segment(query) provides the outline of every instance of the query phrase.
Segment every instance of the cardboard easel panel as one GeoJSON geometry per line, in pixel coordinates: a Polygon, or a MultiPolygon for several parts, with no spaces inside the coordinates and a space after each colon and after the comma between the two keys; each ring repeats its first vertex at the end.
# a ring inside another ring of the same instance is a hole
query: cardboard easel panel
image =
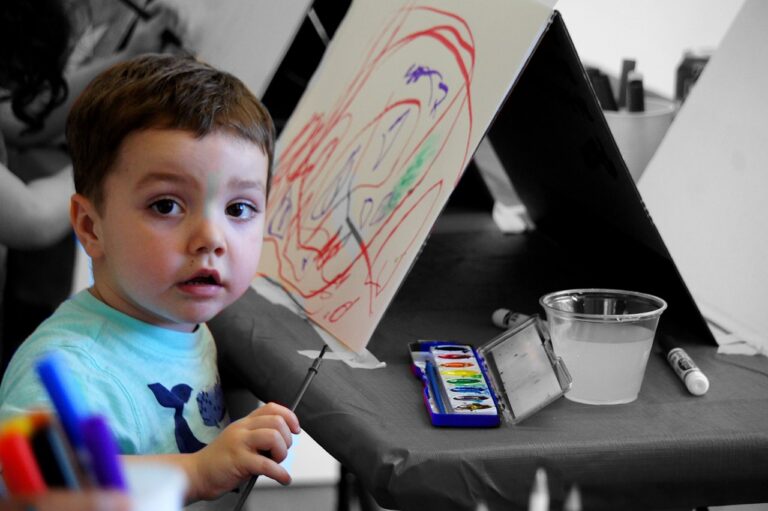
{"type": "Polygon", "coordinates": [[[766,141],[766,116],[768,112],[768,68],[765,64],[765,51],[768,46],[768,2],[752,0],[746,2],[677,115],[676,119],[647,169],[639,187],[705,316],[738,340],[746,341],[756,349],[768,350],[768,317],[765,312],[765,290],[768,285],[768,238],[765,233],[768,208],[765,195],[768,190],[768,145],[766,141]]]}
{"type": "MultiPolygon", "coordinates": [[[[577,262],[582,271],[561,275],[562,289],[573,287],[602,287],[628,289],[650,293],[664,298],[670,305],[660,324],[660,332],[697,342],[715,342],[701,314],[645,207],[611,134],[561,16],[555,11],[550,25],[490,129],[488,137],[539,232],[555,240],[562,250],[561,257],[570,263],[577,262]]],[[[539,271],[562,271],[562,268],[540,268],[539,271]]]]}

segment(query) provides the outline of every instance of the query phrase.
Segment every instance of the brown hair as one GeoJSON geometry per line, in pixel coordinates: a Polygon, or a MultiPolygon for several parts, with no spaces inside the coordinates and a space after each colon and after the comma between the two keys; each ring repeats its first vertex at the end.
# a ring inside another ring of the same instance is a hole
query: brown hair
{"type": "Polygon", "coordinates": [[[148,54],[118,64],[104,71],[92,81],[75,102],[67,120],[66,135],[73,164],[76,191],[91,199],[98,209],[103,203],[103,183],[113,165],[122,141],[132,132],[150,128],[187,130],[201,137],[216,131],[226,131],[257,145],[268,158],[268,192],[274,149],[274,126],[268,111],[240,80],[233,76],[189,57],[148,54]]]}

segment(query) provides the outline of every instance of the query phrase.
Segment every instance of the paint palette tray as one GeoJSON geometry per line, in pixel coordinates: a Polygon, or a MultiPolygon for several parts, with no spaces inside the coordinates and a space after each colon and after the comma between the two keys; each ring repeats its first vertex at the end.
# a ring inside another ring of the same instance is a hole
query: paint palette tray
{"type": "Polygon", "coordinates": [[[571,387],[571,378],[562,360],[554,355],[548,335],[535,316],[477,348],[470,345],[449,341],[423,340],[409,344],[412,361],[411,370],[423,383],[423,399],[433,425],[451,427],[492,427],[500,425],[502,416],[509,423],[518,423],[565,394],[571,387]]]}

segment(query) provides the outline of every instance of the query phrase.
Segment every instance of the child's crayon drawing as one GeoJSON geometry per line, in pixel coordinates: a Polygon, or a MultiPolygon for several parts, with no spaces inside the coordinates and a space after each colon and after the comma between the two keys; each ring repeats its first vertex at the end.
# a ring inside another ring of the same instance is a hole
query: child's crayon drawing
{"type": "Polygon", "coordinates": [[[449,0],[435,2],[355,0],[327,51],[326,55],[280,138],[266,224],[260,276],[280,285],[313,321],[355,351],[362,351],[403,279],[496,112],[516,78],[549,18],[550,10],[532,0],[484,0],[480,2],[449,0]]]}

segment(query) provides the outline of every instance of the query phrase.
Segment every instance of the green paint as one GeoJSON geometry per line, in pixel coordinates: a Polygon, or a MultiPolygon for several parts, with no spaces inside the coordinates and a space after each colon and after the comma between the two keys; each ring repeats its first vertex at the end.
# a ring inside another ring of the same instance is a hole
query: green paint
{"type": "Polygon", "coordinates": [[[479,374],[475,377],[469,378],[459,378],[447,380],[448,383],[456,385],[471,385],[481,383],[483,383],[479,380],[483,377],[479,374]]]}
{"type": "Polygon", "coordinates": [[[218,173],[214,172],[210,172],[207,174],[204,205],[204,214],[205,218],[212,218],[212,216],[215,211],[215,201],[218,189],[220,179],[218,173]]]}
{"type": "Polygon", "coordinates": [[[387,207],[387,212],[392,211],[418,178],[425,164],[431,161],[435,154],[435,143],[437,136],[433,135],[427,139],[408,166],[405,172],[393,189],[387,207]]]}

